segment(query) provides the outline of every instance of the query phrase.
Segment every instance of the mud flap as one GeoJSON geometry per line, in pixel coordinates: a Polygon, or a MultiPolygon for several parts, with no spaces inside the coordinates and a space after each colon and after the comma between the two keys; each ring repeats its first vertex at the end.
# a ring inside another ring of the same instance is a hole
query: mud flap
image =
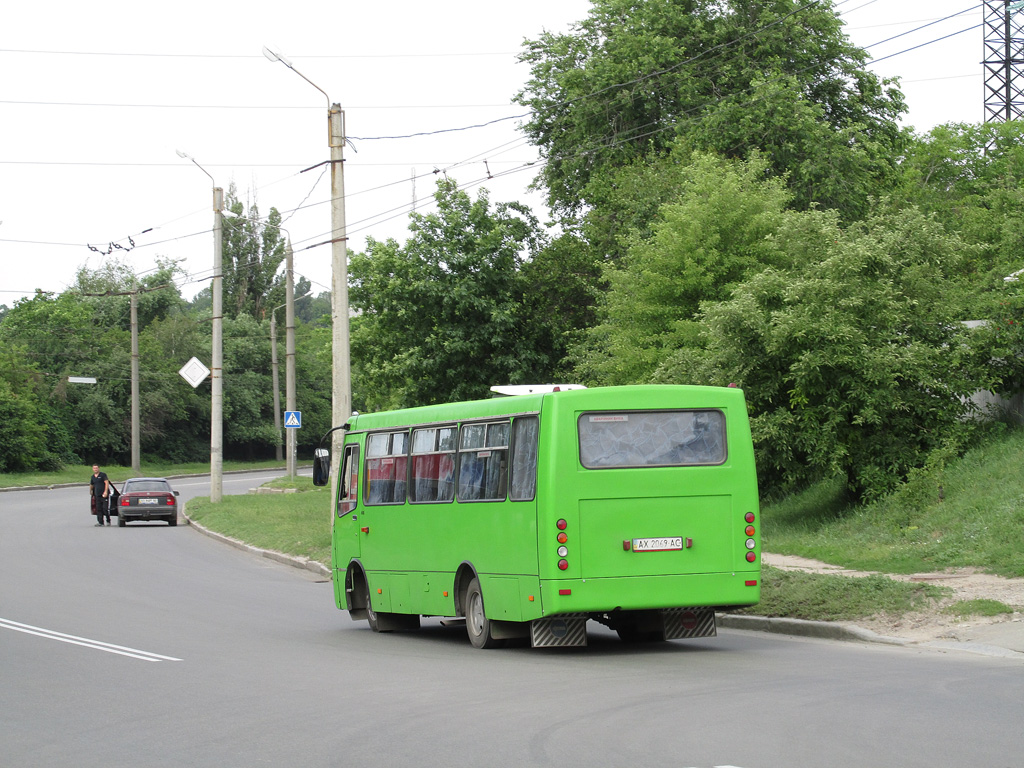
{"type": "Polygon", "coordinates": [[[562,614],[555,616],[533,620],[530,624],[530,634],[532,647],[564,647],[587,646],[586,628],[587,614],[562,614]]]}
{"type": "Polygon", "coordinates": [[[714,610],[710,608],[674,608],[662,610],[662,614],[664,625],[664,636],[666,640],[675,639],[682,639],[717,636],[715,616],[714,610]]]}

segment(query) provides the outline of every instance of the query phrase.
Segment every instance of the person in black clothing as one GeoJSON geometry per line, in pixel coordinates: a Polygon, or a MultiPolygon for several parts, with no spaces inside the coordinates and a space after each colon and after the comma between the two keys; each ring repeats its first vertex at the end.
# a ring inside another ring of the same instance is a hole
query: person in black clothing
{"type": "Polygon", "coordinates": [[[105,517],[107,525],[110,525],[110,520],[108,502],[110,487],[108,478],[105,473],[101,472],[98,465],[93,465],[93,474],[90,481],[90,492],[92,496],[94,510],[97,517],[97,526],[103,526],[105,517]]]}

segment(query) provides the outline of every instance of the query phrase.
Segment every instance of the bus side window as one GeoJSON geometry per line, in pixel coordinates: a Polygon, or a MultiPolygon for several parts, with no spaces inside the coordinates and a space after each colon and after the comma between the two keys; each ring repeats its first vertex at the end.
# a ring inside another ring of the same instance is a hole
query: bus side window
{"type": "Polygon", "coordinates": [[[348,513],[355,509],[358,497],[358,453],[359,449],[357,445],[346,446],[339,475],[339,497],[338,512],[339,516],[348,513]]]}
{"type": "Polygon", "coordinates": [[[512,425],[512,458],[510,499],[514,501],[528,501],[534,499],[536,488],[538,453],[539,419],[535,416],[516,418],[512,425]]]}
{"type": "Polygon", "coordinates": [[[387,504],[404,504],[406,497],[408,431],[388,433],[377,433],[369,435],[366,445],[366,459],[365,501],[368,505],[387,504]]]}
{"type": "Polygon", "coordinates": [[[447,502],[452,500],[454,488],[453,480],[456,427],[432,427],[413,430],[411,452],[411,472],[412,478],[409,493],[410,500],[414,502],[447,502]]]}
{"type": "Polygon", "coordinates": [[[458,497],[460,501],[497,501],[506,499],[508,468],[507,462],[510,424],[506,422],[462,425],[458,475],[458,497]]]}

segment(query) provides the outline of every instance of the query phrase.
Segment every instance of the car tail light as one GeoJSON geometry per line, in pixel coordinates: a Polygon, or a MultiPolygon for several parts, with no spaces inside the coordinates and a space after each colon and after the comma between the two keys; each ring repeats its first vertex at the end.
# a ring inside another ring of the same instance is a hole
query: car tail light
{"type": "Polygon", "coordinates": [[[129,499],[122,496],[120,499],[120,506],[129,506],[129,499]]]}
{"type": "Polygon", "coordinates": [[[175,501],[173,496],[168,496],[166,500],[167,505],[174,505],[175,501]]]}

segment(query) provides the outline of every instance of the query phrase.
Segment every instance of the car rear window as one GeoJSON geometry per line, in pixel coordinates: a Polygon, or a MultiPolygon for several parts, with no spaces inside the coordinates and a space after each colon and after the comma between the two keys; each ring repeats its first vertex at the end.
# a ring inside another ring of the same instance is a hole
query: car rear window
{"type": "Polygon", "coordinates": [[[127,481],[121,493],[156,492],[170,492],[170,486],[166,481],[152,480],[145,480],[141,481],[127,481]]]}

